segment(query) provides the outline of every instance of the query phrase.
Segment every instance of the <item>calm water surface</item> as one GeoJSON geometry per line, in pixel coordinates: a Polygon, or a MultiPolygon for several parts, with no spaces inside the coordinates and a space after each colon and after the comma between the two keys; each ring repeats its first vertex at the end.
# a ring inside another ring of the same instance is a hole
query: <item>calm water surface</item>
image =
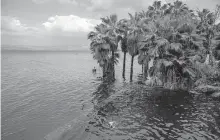
{"type": "MultiPolygon", "coordinates": [[[[202,96],[194,95],[181,91],[169,91],[157,88],[149,88],[143,85],[139,84],[139,78],[141,71],[141,67],[135,59],[134,72],[134,82],[130,84],[128,80],[124,81],[121,77],[122,64],[120,62],[116,68],[116,83],[103,83],[99,78],[102,72],[94,60],[89,52],[2,52],[2,129],[2,140],[44,140],[97,140],[148,139],[165,139],[182,139],[215,140],[220,139],[220,100],[202,96]],[[93,66],[97,67],[97,72],[94,76],[92,70],[93,66]]],[[[127,56],[126,76],[129,77],[130,56],[127,56]]],[[[122,55],[119,61],[122,62],[122,55]]]]}

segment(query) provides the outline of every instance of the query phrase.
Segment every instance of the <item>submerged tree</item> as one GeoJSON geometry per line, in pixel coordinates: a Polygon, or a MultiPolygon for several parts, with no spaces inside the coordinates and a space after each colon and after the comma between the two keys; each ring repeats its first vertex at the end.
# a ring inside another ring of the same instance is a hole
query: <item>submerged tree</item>
{"type": "Polygon", "coordinates": [[[123,60],[123,65],[122,76],[125,80],[125,73],[126,59],[126,55],[128,51],[127,36],[128,38],[128,20],[123,19],[119,21],[118,26],[118,33],[119,33],[117,38],[117,42],[120,43],[121,47],[121,51],[122,51],[124,55],[123,60]]]}
{"type": "MultiPolygon", "coordinates": [[[[118,45],[117,38],[117,28],[118,20],[117,15],[113,14],[114,15],[110,15],[110,16],[105,18],[101,18],[102,22],[106,27],[106,40],[107,42],[110,46],[112,54],[112,59],[113,61],[115,57],[115,53],[117,50],[118,45]]],[[[112,63],[113,74],[113,78],[115,78],[115,72],[114,63],[112,63]]]]}
{"type": "Polygon", "coordinates": [[[140,18],[138,14],[139,13],[136,13],[133,15],[129,13],[130,19],[129,18],[128,29],[128,34],[127,41],[128,47],[128,51],[131,56],[131,60],[130,75],[130,81],[132,81],[133,75],[133,65],[134,57],[138,55],[139,51],[138,50],[138,40],[139,36],[141,33],[142,32],[140,26],[140,18]]]}
{"type": "Polygon", "coordinates": [[[219,43],[219,40],[218,27],[216,24],[217,21],[220,17],[220,5],[217,5],[216,8],[217,9],[213,12],[209,11],[208,9],[204,9],[201,11],[197,11],[199,19],[199,22],[197,26],[197,31],[199,35],[205,37],[205,39],[204,44],[207,50],[207,53],[206,64],[210,64],[213,65],[214,61],[214,54],[218,48],[217,47],[219,43]]]}
{"type": "Polygon", "coordinates": [[[142,62],[144,58],[146,63],[148,65],[149,71],[148,71],[151,78],[148,80],[148,84],[158,85],[162,85],[169,88],[187,88],[195,79],[197,75],[192,63],[191,58],[199,53],[201,55],[204,49],[203,44],[203,40],[199,35],[195,34],[195,27],[196,21],[193,16],[191,12],[186,7],[180,6],[183,4],[175,2],[174,5],[168,5],[173,9],[168,9],[172,12],[167,12],[170,14],[163,14],[164,12],[160,9],[161,14],[159,14],[157,10],[157,16],[153,16],[155,18],[147,23],[148,32],[145,36],[145,40],[142,40],[141,45],[141,50],[146,50],[147,56],[145,57],[139,57],[142,62]],[[151,59],[151,66],[149,64],[151,59]],[[185,10],[179,10],[183,8],[185,10]]]}
{"type": "Polygon", "coordinates": [[[117,60],[119,56],[114,50],[114,55],[111,54],[113,53],[109,53],[113,51],[111,47],[114,45],[112,44],[108,36],[106,36],[107,28],[107,26],[103,24],[102,24],[95,26],[95,31],[90,32],[88,35],[88,39],[92,40],[91,41],[90,45],[90,49],[93,55],[93,58],[96,59],[103,71],[103,78],[107,78],[106,77],[110,78],[114,80],[114,73],[113,75],[114,70],[113,63],[117,63],[119,61],[117,60]],[[114,57],[115,55],[116,53],[116,57],[114,57]]]}
{"type": "MultiPolygon", "coordinates": [[[[95,33],[94,37],[101,36],[99,41],[91,39],[91,46],[100,46],[94,48],[102,48],[98,52],[104,56],[95,59],[99,61],[102,60],[106,65],[109,60],[114,58],[114,53],[117,49],[117,46],[120,41],[123,54],[124,52],[123,69],[123,77],[125,77],[125,65],[126,55],[127,51],[131,55],[130,80],[132,82],[133,72],[133,65],[134,57],[138,55],[138,63],[144,66],[143,80],[147,79],[147,83],[151,85],[161,85],[170,88],[191,88],[197,80],[201,77],[202,73],[198,65],[202,64],[208,60],[207,64],[212,66],[215,61],[220,60],[220,25],[215,22],[219,20],[220,10],[220,6],[217,7],[215,12],[211,12],[207,9],[197,12],[189,9],[186,4],[184,4],[178,0],[173,3],[169,3],[162,5],[160,1],[155,1],[147,10],[133,15],[129,13],[129,19],[123,19],[118,22],[117,20],[117,16],[113,15],[106,18],[102,18],[102,26],[104,30],[96,32],[95,33]],[[109,57],[109,50],[113,54],[109,57]]],[[[112,66],[114,70],[114,64],[112,66]]]]}

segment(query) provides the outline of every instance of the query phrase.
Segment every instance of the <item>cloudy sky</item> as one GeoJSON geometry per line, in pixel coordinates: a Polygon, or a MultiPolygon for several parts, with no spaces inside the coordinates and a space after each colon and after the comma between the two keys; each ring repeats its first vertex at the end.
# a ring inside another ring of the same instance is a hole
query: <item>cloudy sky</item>
{"type": "MultiPolygon", "coordinates": [[[[88,46],[89,42],[87,39],[87,33],[92,30],[93,27],[100,22],[99,18],[115,13],[117,14],[119,18],[123,18],[127,17],[128,12],[132,13],[143,10],[151,4],[152,4],[153,0],[1,0],[2,15],[1,18],[1,28],[2,44],[7,45],[18,45],[41,46],[66,46],[79,47],[88,46]]],[[[190,6],[190,8],[196,9],[197,8],[201,9],[203,8],[214,9],[216,4],[220,4],[220,0],[182,0],[190,6]]],[[[164,2],[168,2],[173,0],[161,0],[164,2]]]]}

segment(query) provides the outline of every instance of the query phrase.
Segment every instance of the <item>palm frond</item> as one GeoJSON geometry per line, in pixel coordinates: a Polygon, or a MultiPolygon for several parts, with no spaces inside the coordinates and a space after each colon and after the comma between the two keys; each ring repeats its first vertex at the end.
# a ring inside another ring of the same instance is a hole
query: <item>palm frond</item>
{"type": "Polygon", "coordinates": [[[157,1],[157,0],[153,2],[153,7],[156,9],[160,9],[161,5],[161,1],[157,1]]]}
{"type": "Polygon", "coordinates": [[[182,50],[183,47],[182,44],[178,43],[171,43],[170,46],[169,51],[168,49],[169,53],[171,53],[173,55],[177,56],[178,58],[182,56],[183,55],[182,50]]]}
{"type": "Polygon", "coordinates": [[[127,48],[128,46],[128,51],[131,56],[137,55],[138,53],[137,38],[135,36],[132,35],[128,36],[127,44],[128,44],[127,48]]]}
{"type": "Polygon", "coordinates": [[[144,60],[147,59],[148,56],[142,53],[143,54],[139,53],[138,60],[139,65],[140,64],[144,64],[144,60]]]}
{"type": "Polygon", "coordinates": [[[128,14],[130,18],[131,21],[132,19],[133,21],[134,17],[131,13],[128,13],[128,14]]]}
{"type": "Polygon", "coordinates": [[[187,75],[185,76],[192,79],[194,79],[196,78],[196,74],[194,70],[192,68],[184,67],[183,70],[183,74],[187,75]]]}
{"type": "Polygon", "coordinates": [[[106,24],[110,24],[110,20],[109,17],[104,17],[106,18],[100,18],[102,22],[102,23],[106,24]]]}
{"type": "Polygon", "coordinates": [[[88,39],[93,39],[97,34],[98,33],[91,31],[93,32],[90,32],[87,36],[88,39]]]}
{"type": "Polygon", "coordinates": [[[164,59],[163,58],[162,63],[165,67],[166,68],[172,67],[173,65],[172,61],[169,61],[164,59]]]}
{"type": "Polygon", "coordinates": [[[177,9],[181,8],[183,6],[183,2],[178,0],[174,2],[174,7],[177,9]]]}
{"type": "Polygon", "coordinates": [[[116,25],[116,24],[118,20],[117,15],[115,14],[111,15],[110,16],[110,20],[112,24],[112,25],[116,25]]]}

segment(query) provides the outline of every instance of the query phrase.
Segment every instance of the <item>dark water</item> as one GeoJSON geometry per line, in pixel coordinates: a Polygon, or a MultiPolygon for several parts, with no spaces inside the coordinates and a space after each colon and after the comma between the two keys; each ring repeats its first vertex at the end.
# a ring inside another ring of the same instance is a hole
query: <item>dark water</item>
{"type": "MultiPolygon", "coordinates": [[[[163,140],[170,139],[181,139],[215,140],[220,139],[220,103],[219,99],[214,99],[201,95],[192,95],[186,92],[180,91],[170,91],[158,88],[149,88],[140,84],[139,79],[141,68],[135,60],[134,71],[134,82],[130,84],[128,80],[124,81],[121,77],[122,64],[120,62],[116,68],[116,83],[104,83],[96,77],[101,76],[101,70],[88,52],[2,52],[2,59],[2,140],[39,140],[43,139],[50,140],[105,140],[150,139],[159,139],[163,140]],[[94,75],[91,70],[95,65],[98,72],[94,75]]],[[[128,77],[130,56],[127,60],[126,76],[128,77]]]]}

